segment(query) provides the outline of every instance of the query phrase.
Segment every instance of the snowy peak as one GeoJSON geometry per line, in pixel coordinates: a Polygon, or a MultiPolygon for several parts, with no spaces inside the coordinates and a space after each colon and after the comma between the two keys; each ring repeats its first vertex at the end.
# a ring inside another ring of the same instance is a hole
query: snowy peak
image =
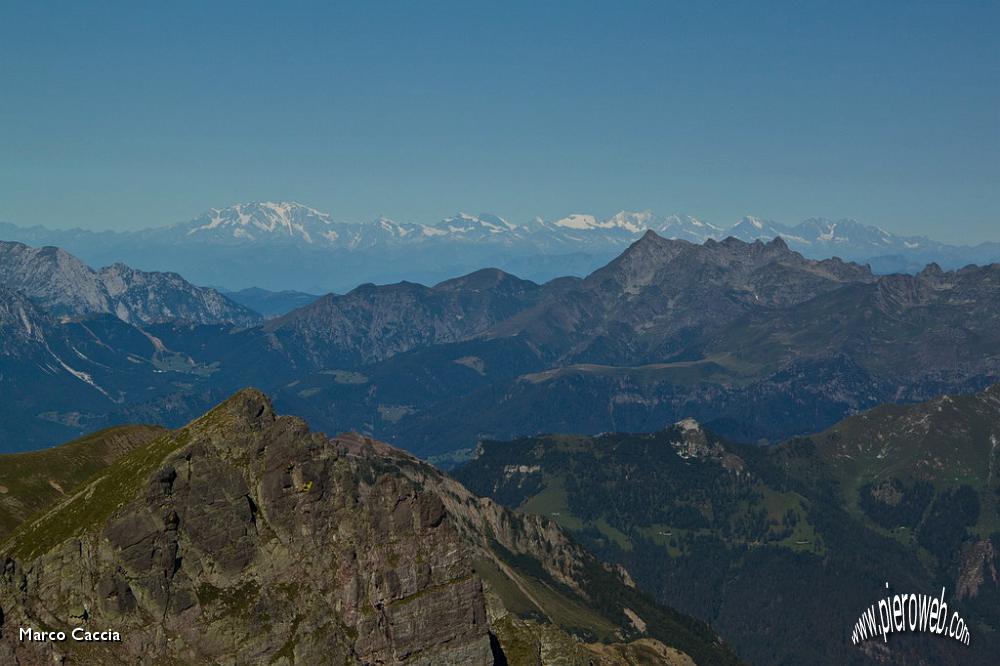
{"type": "Polygon", "coordinates": [[[329,215],[295,202],[256,202],[236,204],[222,209],[212,209],[186,226],[186,235],[191,236],[210,234],[217,237],[227,235],[237,240],[254,240],[264,237],[288,237],[312,244],[320,241],[331,232],[329,215]]]}
{"type": "Polygon", "coordinates": [[[745,241],[764,240],[781,237],[795,250],[810,256],[844,256],[854,259],[861,259],[911,251],[932,246],[932,241],[922,237],[903,237],[894,235],[878,227],[866,225],[849,218],[834,220],[823,218],[810,218],[794,226],[788,226],[748,215],[728,231],[729,235],[745,241]]]}
{"type": "Polygon", "coordinates": [[[501,217],[490,213],[481,213],[477,215],[472,215],[460,212],[453,216],[446,218],[436,225],[435,228],[445,233],[462,234],[481,232],[496,234],[509,233],[518,227],[501,217]]]}
{"type": "Polygon", "coordinates": [[[623,232],[635,236],[639,236],[649,230],[653,230],[666,238],[679,238],[700,243],[709,238],[719,238],[722,232],[721,228],[688,215],[674,214],[664,217],[659,217],[651,211],[627,211],[623,210],[605,220],[600,220],[593,215],[573,214],[552,223],[551,227],[577,231],[609,232],[619,234],[623,232]]]}
{"type": "Polygon", "coordinates": [[[682,214],[674,214],[664,217],[659,217],[651,211],[627,211],[623,210],[605,220],[600,220],[593,215],[573,214],[547,225],[540,220],[536,220],[536,225],[579,231],[625,232],[634,236],[640,236],[648,230],[652,230],[667,238],[680,238],[697,242],[702,242],[709,238],[720,238],[723,231],[721,228],[691,216],[682,214]]]}
{"type": "Polygon", "coordinates": [[[634,212],[622,211],[610,218],[607,222],[608,227],[620,228],[636,234],[642,233],[648,229],[653,228],[655,219],[651,211],[634,212]]]}
{"type": "Polygon", "coordinates": [[[380,216],[371,223],[370,228],[376,230],[380,234],[396,238],[403,238],[414,232],[413,225],[402,224],[385,216],[380,216]]]}
{"type": "Polygon", "coordinates": [[[853,219],[842,219],[834,221],[823,218],[810,218],[796,226],[795,230],[802,238],[816,242],[821,242],[841,244],[851,243],[887,247],[891,247],[897,239],[890,233],[878,227],[864,225],[853,219]]]}
{"type": "Polygon", "coordinates": [[[783,225],[759,217],[747,215],[743,217],[740,221],[726,232],[726,234],[745,241],[762,240],[768,240],[780,235],[788,233],[788,228],[783,225]]]}
{"type": "Polygon", "coordinates": [[[566,217],[557,220],[552,224],[556,227],[577,230],[584,230],[600,228],[607,228],[611,226],[611,222],[603,223],[599,222],[593,215],[579,214],[571,214],[566,217]]]}
{"type": "Polygon", "coordinates": [[[720,239],[724,234],[723,229],[712,224],[688,215],[678,214],[672,214],[662,219],[655,229],[659,234],[667,238],[682,239],[697,243],[702,243],[709,239],[720,239]]]}

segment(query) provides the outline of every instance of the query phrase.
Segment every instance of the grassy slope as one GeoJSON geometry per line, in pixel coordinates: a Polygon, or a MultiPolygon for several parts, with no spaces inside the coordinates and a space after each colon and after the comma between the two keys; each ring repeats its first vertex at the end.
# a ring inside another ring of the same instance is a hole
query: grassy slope
{"type": "Polygon", "coordinates": [[[35,452],[0,455],[0,542],[4,539],[25,519],[71,494],[87,479],[122,456],[162,435],[165,431],[159,427],[140,425],[126,425],[99,431],[60,446],[35,452]]]}
{"type": "Polygon", "coordinates": [[[827,430],[809,438],[815,445],[815,456],[801,458],[785,457],[784,464],[791,474],[805,480],[816,480],[822,475],[835,482],[847,511],[878,529],[864,514],[857,503],[862,486],[889,478],[929,482],[939,490],[967,485],[979,493],[982,504],[976,531],[985,536],[1000,529],[997,502],[998,471],[995,467],[1000,438],[1000,384],[981,393],[936,399],[926,403],[908,406],[886,405],[846,419],[827,430]]]}
{"type": "Polygon", "coordinates": [[[224,430],[231,425],[226,406],[238,398],[238,394],[180,430],[156,429],[140,442],[126,449],[110,462],[98,466],[98,471],[75,485],[77,492],[65,496],[17,526],[0,546],[0,550],[24,560],[29,560],[42,554],[69,538],[83,534],[104,524],[119,509],[135,498],[150,475],[170,454],[186,445],[195,431],[224,430]]]}

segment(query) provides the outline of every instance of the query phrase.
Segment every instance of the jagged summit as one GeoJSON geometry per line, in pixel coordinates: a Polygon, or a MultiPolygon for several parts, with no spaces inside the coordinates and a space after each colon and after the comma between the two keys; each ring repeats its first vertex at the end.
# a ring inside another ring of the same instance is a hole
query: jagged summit
{"type": "Polygon", "coordinates": [[[729,235],[721,240],[707,239],[702,244],[694,243],[681,239],[665,238],[651,228],[607,266],[596,272],[587,280],[603,279],[610,273],[622,270],[647,274],[647,279],[652,280],[654,272],[676,260],[730,264],[736,267],[752,268],[762,261],[786,260],[796,262],[810,262],[791,250],[779,236],[766,242],[759,239],[749,242],[729,235]]]}
{"type": "Polygon", "coordinates": [[[931,262],[925,266],[923,270],[918,274],[918,278],[919,277],[941,276],[944,272],[941,267],[937,262],[931,262]]]}

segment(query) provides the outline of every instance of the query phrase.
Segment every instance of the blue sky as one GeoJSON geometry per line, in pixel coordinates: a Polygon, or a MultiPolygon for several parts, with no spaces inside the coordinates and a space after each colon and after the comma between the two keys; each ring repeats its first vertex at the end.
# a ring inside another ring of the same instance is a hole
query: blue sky
{"type": "Polygon", "coordinates": [[[348,220],[367,220],[381,213],[403,221],[431,222],[458,210],[495,212],[516,221],[583,211],[605,216],[623,208],[689,213],[728,225],[747,212],[791,223],[810,216],[851,217],[898,232],[919,233],[956,243],[1000,239],[1000,3],[826,2],[536,2],[322,3],[138,3],[4,2],[0,8],[0,220],[60,227],[135,228],[183,221],[210,207],[251,200],[298,200],[348,220]]]}

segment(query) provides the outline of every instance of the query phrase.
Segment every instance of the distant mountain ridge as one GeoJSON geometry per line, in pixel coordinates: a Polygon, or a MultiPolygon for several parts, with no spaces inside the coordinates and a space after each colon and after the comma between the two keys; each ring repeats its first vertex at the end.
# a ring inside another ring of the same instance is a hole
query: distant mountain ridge
{"type": "Polygon", "coordinates": [[[237,291],[219,290],[228,298],[266,317],[276,317],[287,313],[293,310],[307,305],[317,300],[320,296],[292,290],[274,292],[256,287],[252,287],[237,291]]]}
{"type": "Polygon", "coordinates": [[[550,299],[500,325],[494,335],[524,334],[541,348],[546,347],[566,362],[615,363],[638,363],[662,360],[673,353],[664,348],[664,341],[684,331],[687,336],[733,321],[754,307],[789,307],[850,283],[876,280],[868,268],[834,259],[818,261],[804,258],[788,248],[781,238],[767,242],[746,243],[730,237],[720,242],[709,239],[701,245],[664,238],[649,230],[615,260],[585,278],[564,297],[550,299]]]}
{"type": "Polygon", "coordinates": [[[432,224],[398,222],[382,216],[369,223],[344,222],[313,208],[295,202],[253,202],[211,210],[193,220],[176,225],[128,232],[91,232],[79,229],[62,231],[0,223],[0,238],[65,248],[93,264],[104,265],[122,261],[147,270],[174,270],[202,284],[216,284],[235,290],[252,287],[320,293],[334,291],[343,293],[365,282],[388,283],[403,280],[432,283],[490,265],[540,283],[562,275],[585,275],[606,263],[649,229],[664,237],[699,243],[733,237],[746,241],[782,237],[791,248],[815,259],[834,257],[871,264],[876,273],[916,272],[933,261],[949,269],[1000,261],[1000,243],[983,243],[974,247],[955,246],[916,236],[899,236],[854,220],[813,218],[791,226],[748,215],[728,229],[685,214],[658,215],[650,211],[622,211],[606,219],[580,213],[554,220],[536,219],[517,224],[491,213],[459,213],[432,224]]]}
{"type": "Polygon", "coordinates": [[[349,367],[383,360],[409,350],[465,340],[487,332],[494,326],[536,302],[545,291],[538,285],[495,269],[483,270],[430,287],[408,282],[385,286],[363,285],[344,295],[327,295],[308,305],[268,322],[263,330],[306,367],[349,367]]]}
{"type": "Polygon", "coordinates": [[[95,271],[67,251],[53,247],[33,248],[20,243],[0,242],[0,392],[4,397],[0,409],[1,450],[35,449],[62,438],[116,422],[112,414],[134,408],[154,414],[149,420],[171,420],[169,414],[185,413],[187,403],[200,401],[184,394],[191,389],[190,378],[204,378],[215,369],[201,366],[166,348],[160,340],[143,329],[160,323],[217,326],[220,332],[252,326],[264,321],[260,315],[213,290],[194,286],[175,273],[140,272],[120,263],[95,271]]]}
{"type": "Polygon", "coordinates": [[[915,275],[876,276],[868,267],[835,259],[813,260],[793,251],[783,239],[747,242],[732,238],[699,244],[663,238],[649,230],[611,262],[584,278],[564,277],[539,284],[496,269],[485,269],[429,286],[408,282],[380,286],[365,284],[341,295],[330,295],[255,327],[173,320],[132,325],[108,313],[73,321],[13,304],[4,320],[26,332],[6,339],[0,381],[19,397],[0,421],[4,447],[29,448],[128,420],[174,425],[219,396],[247,385],[263,385],[284,408],[329,431],[351,427],[438,461],[462,456],[480,440],[556,431],[650,430],[691,415],[726,437],[739,441],[776,440],[822,429],[849,414],[881,403],[920,401],[942,393],[973,391],[1000,380],[999,264],[946,272],[935,264],[915,275]],[[20,313],[31,313],[25,328],[20,313]]]}
{"type": "Polygon", "coordinates": [[[96,271],[63,249],[55,247],[34,248],[17,242],[0,241],[0,281],[8,288],[20,291],[53,315],[86,316],[105,313],[114,315],[126,322],[146,324],[167,321],[182,320],[206,324],[225,322],[245,326],[260,323],[260,315],[230,300],[213,289],[194,286],[175,273],[144,272],[136,270],[122,263],[116,263],[96,271]]]}
{"type": "MultiPolygon", "coordinates": [[[[696,245],[647,233],[612,262],[583,279],[568,278],[541,285],[514,313],[479,333],[472,328],[429,346],[414,345],[345,372],[347,357],[331,355],[350,346],[324,338],[324,332],[343,325],[348,311],[329,312],[329,324],[301,321],[302,311],[287,314],[285,325],[298,332],[294,349],[322,348],[339,370],[298,379],[277,390],[277,398],[296,412],[313,414],[328,427],[346,420],[427,457],[448,454],[484,438],[510,437],[527,432],[587,432],[649,430],[691,414],[726,436],[743,441],[774,440],[823,428],[850,413],[882,403],[924,400],[943,393],[977,390],[1000,380],[1000,335],[995,312],[1000,311],[999,264],[945,272],[935,265],[916,275],[877,276],[864,266],[834,259],[810,260],[791,250],[783,239],[747,243],[733,238],[696,245]]],[[[391,321],[410,318],[410,336],[435,334],[435,322],[414,311],[412,318],[397,311],[391,321]]],[[[387,307],[399,285],[371,290],[365,307],[387,307]]],[[[350,314],[351,325],[369,331],[364,339],[379,339],[385,329],[371,330],[362,319],[350,314]]]]}
{"type": "Polygon", "coordinates": [[[4,451],[39,448],[59,439],[67,433],[83,433],[93,424],[107,422],[93,415],[121,409],[126,387],[148,400],[163,396],[160,391],[150,390],[152,384],[167,379],[152,360],[155,345],[137,330],[112,315],[103,315],[84,324],[59,321],[42,310],[23,294],[0,286],[0,386],[4,399],[0,408],[4,451]]]}

